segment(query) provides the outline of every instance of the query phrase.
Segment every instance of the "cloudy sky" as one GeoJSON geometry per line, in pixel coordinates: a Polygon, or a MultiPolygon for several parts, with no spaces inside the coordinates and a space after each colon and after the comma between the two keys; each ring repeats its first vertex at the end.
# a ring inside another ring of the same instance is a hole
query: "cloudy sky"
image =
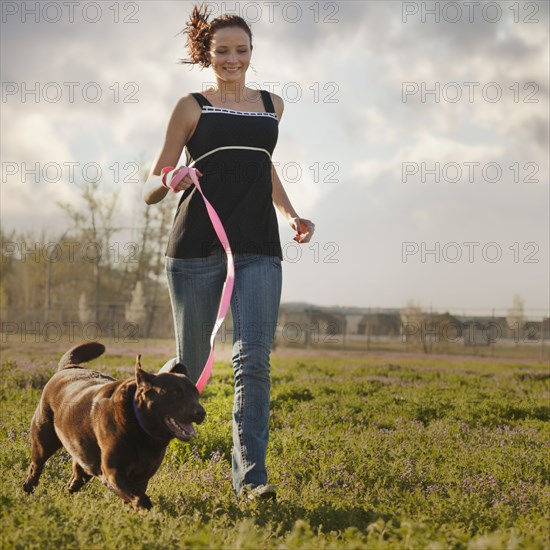
{"type": "MultiPolygon", "coordinates": [[[[283,301],[304,301],[322,305],[401,307],[410,299],[425,308],[503,313],[518,293],[533,316],[549,315],[549,100],[549,2],[403,2],[399,1],[281,2],[217,2],[209,3],[214,13],[235,12],[249,20],[254,36],[253,68],[248,74],[249,86],[270,89],[283,97],[286,106],[274,159],[298,213],[318,225],[313,244],[297,247],[290,228],[280,218],[280,229],[285,256],[283,301]]],[[[101,169],[102,188],[123,190],[117,223],[128,228],[139,226],[144,206],[133,166],[141,160],[150,165],[159,153],[170,113],[181,95],[206,88],[213,79],[211,71],[176,64],[186,54],[181,33],[193,3],[177,0],[126,2],[2,2],[1,205],[2,227],[46,232],[53,239],[69,225],[57,201],[80,203],[75,183],[101,169]]]]}

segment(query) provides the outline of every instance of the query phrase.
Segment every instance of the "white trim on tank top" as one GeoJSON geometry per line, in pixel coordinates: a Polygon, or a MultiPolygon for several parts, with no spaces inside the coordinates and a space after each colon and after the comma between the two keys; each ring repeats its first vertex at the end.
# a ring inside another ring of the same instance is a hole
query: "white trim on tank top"
{"type": "Polygon", "coordinates": [[[277,116],[275,113],[263,112],[237,111],[237,110],[222,108],[211,106],[206,105],[202,107],[202,112],[205,114],[216,114],[216,113],[237,115],[254,116],[263,116],[271,118],[277,120],[277,116]]]}
{"type": "Polygon", "coordinates": [[[188,167],[193,167],[197,162],[210,155],[216,152],[223,150],[233,149],[252,150],[258,151],[265,152],[271,160],[271,154],[266,149],[248,146],[240,146],[236,145],[234,146],[225,146],[219,147],[210,151],[209,151],[190,163],[188,167]]]}

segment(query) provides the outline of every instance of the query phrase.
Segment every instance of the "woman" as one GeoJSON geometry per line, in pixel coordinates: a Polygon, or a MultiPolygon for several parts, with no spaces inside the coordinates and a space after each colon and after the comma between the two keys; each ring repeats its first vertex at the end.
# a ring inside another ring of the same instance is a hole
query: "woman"
{"type": "MultiPolygon", "coordinates": [[[[233,446],[232,457],[233,485],[237,496],[275,498],[276,488],[268,483],[265,461],[268,438],[270,387],[269,357],[278,317],[282,281],[281,266],[282,255],[274,204],[296,232],[294,239],[300,243],[308,243],[315,227],[311,221],[300,218],[292,206],[271,161],[271,156],[278,137],[278,127],[283,111],[283,101],[279,96],[246,87],[245,79],[252,52],[252,34],[246,22],[236,15],[223,15],[209,22],[206,10],[195,6],[186,30],[190,58],[184,62],[212,68],[217,85],[203,92],[186,95],[179,100],[172,113],[163,147],[144,189],[144,200],[148,205],[164,200],[173,177],[182,167],[171,171],[165,167],[175,166],[183,150],[187,146],[187,164],[195,162],[203,192],[219,215],[227,233],[235,263],[235,281],[231,302],[234,329],[232,362],[234,370],[233,446]]],[[[194,382],[199,378],[210,350],[209,338],[215,321],[221,293],[226,274],[226,256],[215,234],[202,198],[187,175],[173,190],[183,191],[175,216],[166,253],[166,270],[176,333],[177,361],[185,363],[194,382]]]]}

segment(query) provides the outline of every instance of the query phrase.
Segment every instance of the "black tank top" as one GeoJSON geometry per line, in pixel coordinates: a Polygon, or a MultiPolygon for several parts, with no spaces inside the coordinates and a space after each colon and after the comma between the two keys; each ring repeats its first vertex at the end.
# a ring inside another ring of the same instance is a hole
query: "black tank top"
{"type": "MultiPolygon", "coordinates": [[[[278,138],[278,120],[269,92],[261,89],[261,94],[266,112],[243,112],[230,109],[213,107],[205,97],[198,93],[192,94],[203,109],[195,130],[187,144],[186,166],[196,160],[195,166],[203,175],[200,179],[203,192],[218,214],[225,228],[233,253],[252,253],[282,257],[277,220],[272,198],[271,156],[278,138]],[[240,146],[264,149],[268,152],[248,149],[230,148],[206,154],[216,149],[229,146],[240,146]]],[[[195,187],[191,187],[184,191],[178,204],[165,256],[176,258],[190,258],[205,257],[217,251],[224,253],[212,226],[202,197],[195,187]]]]}

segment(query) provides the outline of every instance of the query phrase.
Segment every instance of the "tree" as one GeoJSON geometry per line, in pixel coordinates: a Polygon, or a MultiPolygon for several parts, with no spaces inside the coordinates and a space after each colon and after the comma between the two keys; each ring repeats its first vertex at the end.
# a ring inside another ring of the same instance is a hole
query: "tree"
{"type": "MultiPolygon", "coordinates": [[[[167,245],[174,208],[173,198],[170,193],[164,200],[156,204],[148,206],[143,203],[144,208],[143,217],[144,222],[141,231],[138,261],[137,268],[134,273],[136,283],[142,281],[145,295],[147,296],[147,303],[148,315],[141,333],[144,337],[149,337],[151,333],[159,300],[159,291],[163,291],[163,299],[167,296],[166,290],[160,283],[164,270],[164,254],[167,245]]],[[[141,175],[144,181],[147,177],[149,171],[145,169],[144,165],[141,165],[141,175]]]]}
{"type": "Polygon", "coordinates": [[[3,310],[9,306],[12,300],[10,293],[11,287],[15,274],[16,260],[14,256],[17,247],[15,231],[11,231],[8,235],[0,225],[1,258],[0,256],[0,308],[3,310]]]}
{"type": "Polygon", "coordinates": [[[86,255],[89,260],[93,261],[95,289],[94,294],[94,308],[95,322],[99,323],[100,283],[101,266],[102,260],[106,268],[107,286],[112,288],[112,268],[110,255],[108,254],[111,237],[119,230],[112,225],[113,218],[116,211],[119,193],[113,192],[101,194],[99,190],[99,181],[89,181],[78,186],[85,204],[85,208],[78,208],[69,203],[57,203],[69,216],[73,222],[76,235],[82,245],[86,246],[86,255]]]}
{"type": "Polygon", "coordinates": [[[523,330],[525,322],[524,309],[524,302],[519,294],[514,295],[512,308],[508,309],[506,320],[509,328],[511,329],[515,336],[514,337],[517,346],[519,345],[520,335],[523,334],[523,330]]]}
{"type": "Polygon", "coordinates": [[[91,322],[94,316],[93,312],[90,310],[86,296],[86,292],[82,292],[79,299],[78,308],[78,314],[80,323],[84,326],[91,322]]]}
{"type": "MultiPolygon", "coordinates": [[[[0,291],[0,305],[2,318],[15,322],[73,322],[78,319],[83,324],[94,322],[106,329],[125,317],[126,304],[131,303],[133,293],[141,293],[142,313],[132,310],[129,314],[139,322],[142,336],[149,337],[154,329],[160,308],[171,309],[164,281],[164,256],[177,197],[172,194],[159,204],[148,207],[142,200],[137,204],[139,224],[135,227],[118,227],[122,224],[116,221],[119,192],[96,181],[78,184],[79,194],[76,200],[58,204],[65,215],[67,223],[60,235],[51,235],[48,228],[41,231],[10,231],[0,226],[0,234],[2,245],[0,291]],[[126,242],[120,250],[117,236],[124,230],[132,230],[138,242],[126,242]],[[141,290],[136,289],[138,281],[141,290]]],[[[166,325],[166,318],[157,319],[162,326],[166,325]]]]}
{"type": "Polygon", "coordinates": [[[424,352],[428,354],[429,350],[426,335],[426,318],[419,305],[416,305],[413,300],[408,300],[406,306],[400,312],[402,327],[402,334],[405,340],[407,350],[409,342],[419,342],[421,345],[424,352]]]}
{"type": "MultiPolygon", "coordinates": [[[[127,322],[136,325],[138,329],[144,326],[147,315],[145,304],[145,300],[142,285],[140,281],[138,281],[132,293],[131,302],[125,306],[125,318],[127,322]]],[[[139,334],[143,334],[143,330],[141,330],[139,334]]]]}

